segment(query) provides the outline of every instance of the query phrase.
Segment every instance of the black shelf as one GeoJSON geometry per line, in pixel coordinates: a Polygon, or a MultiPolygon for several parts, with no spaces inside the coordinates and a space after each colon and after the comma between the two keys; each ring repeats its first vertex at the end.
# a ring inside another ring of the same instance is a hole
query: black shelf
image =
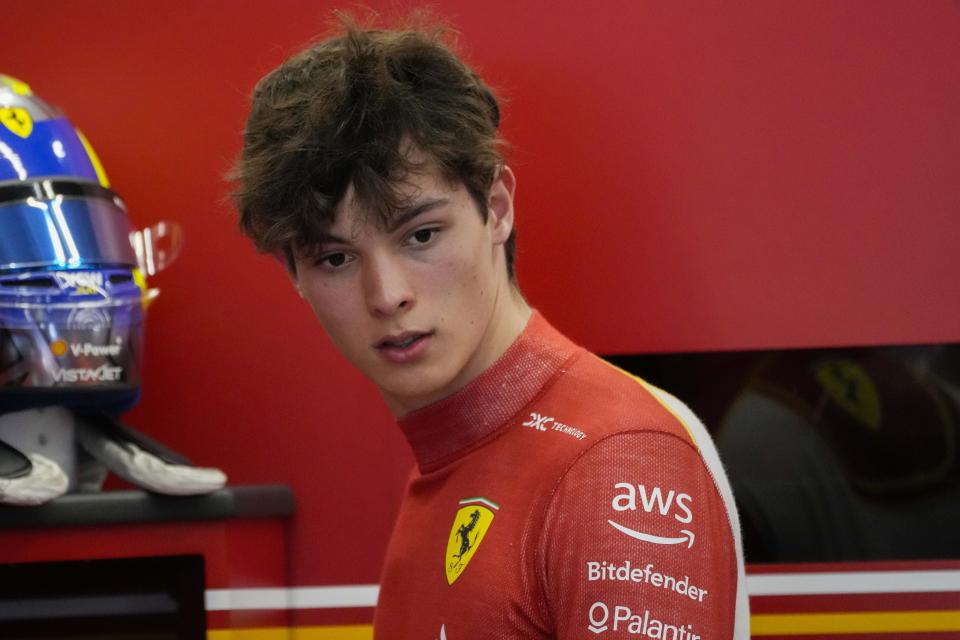
{"type": "Polygon", "coordinates": [[[286,518],[292,516],[295,510],[293,491],[285,485],[250,485],[227,487],[205,496],[169,496],[140,491],[110,491],[82,494],[69,494],[43,505],[32,507],[19,507],[0,504],[0,529],[33,528],[196,521],[207,521],[248,518],[286,518]]]}

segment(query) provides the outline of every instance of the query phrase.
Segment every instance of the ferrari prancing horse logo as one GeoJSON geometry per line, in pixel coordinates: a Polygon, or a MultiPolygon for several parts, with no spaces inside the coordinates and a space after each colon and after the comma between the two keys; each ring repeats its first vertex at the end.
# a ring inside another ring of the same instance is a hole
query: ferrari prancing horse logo
{"type": "Polygon", "coordinates": [[[18,136],[25,139],[30,135],[33,129],[33,121],[29,113],[26,109],[19,107],[2,107],[0,110],[0,123],[13,133],[18,136]]]}
{"type": "Polygon", "coordinates": [[[499,505],[483,497],[466,498],[459,501],[460,508],[457,512],[448,541],[445,559],[445,570],[448,584],[452,585],[459,577],[465,569],[483,540],[495,516],[495,511],[499,510],[499,505]]]}

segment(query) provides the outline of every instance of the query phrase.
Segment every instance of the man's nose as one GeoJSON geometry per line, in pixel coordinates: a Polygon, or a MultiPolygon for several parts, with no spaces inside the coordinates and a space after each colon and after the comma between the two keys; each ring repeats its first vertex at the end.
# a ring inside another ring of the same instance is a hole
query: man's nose
{"type": "Polygon", "coordinates": [[[412,307],[414,300],[413,290],[408,275],[397,261],[387,255],[369,256],[364,265],[364,283],[366,300],[369,311],[374,315],[389,316],[408,309],[412,307]]]}

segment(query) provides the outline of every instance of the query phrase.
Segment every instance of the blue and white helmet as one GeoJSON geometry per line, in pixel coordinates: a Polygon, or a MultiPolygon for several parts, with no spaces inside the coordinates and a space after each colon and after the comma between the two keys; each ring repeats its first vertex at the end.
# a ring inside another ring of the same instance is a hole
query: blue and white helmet
{"type": "Polygon", "coordinates": [[[0,74],[0,412],[53,405],[95,408],[119,413],[136,403],[139,392],[145,304],[157,291],[147,289],[135,246],[139,233],[134,231],[121,198],[112,190],[98,158],[85,137],[62,114],[34,95],[27,84],[0,74]]]}

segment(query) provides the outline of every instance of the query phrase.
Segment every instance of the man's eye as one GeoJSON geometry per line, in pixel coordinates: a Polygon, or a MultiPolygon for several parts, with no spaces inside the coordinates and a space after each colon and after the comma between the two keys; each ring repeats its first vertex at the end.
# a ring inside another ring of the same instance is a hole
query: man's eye
{"type": "Polygon", "coordinates": [[[425,228],[414,231],[411,236],[413,244],[427,244],[439,233],[439,229],[435,228],[425,228]]]}
{"type": "Polygon", "coordinates": [[[348,262],[348,258],[347,254],[340,252],[323,255],[317,260],[318,264],[334,268],[339,268],[348,262]]]}

